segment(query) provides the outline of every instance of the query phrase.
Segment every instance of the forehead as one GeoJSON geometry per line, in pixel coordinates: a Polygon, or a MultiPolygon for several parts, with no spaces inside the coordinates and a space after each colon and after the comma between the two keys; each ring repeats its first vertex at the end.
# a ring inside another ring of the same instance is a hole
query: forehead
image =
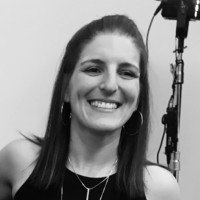
{"type": "Polygon", "coordinates": [[[105,58],[109,56],[111,58],[116,58],[124,60],[134,61],[134,62],[138,61],[139,62],[140,57],[140,53],[139,49],[134,41],[131,37],[117,33],[101,33],[96,35],[93,39],[84,46],[80,55],[80,59],[79,60],[89,59],[90,58],[97,57],[101,57],[105,58]]]}

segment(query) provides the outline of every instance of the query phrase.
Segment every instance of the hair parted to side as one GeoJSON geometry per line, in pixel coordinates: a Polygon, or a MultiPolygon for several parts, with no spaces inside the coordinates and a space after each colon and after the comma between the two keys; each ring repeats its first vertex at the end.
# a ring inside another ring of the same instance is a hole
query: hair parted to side
{"type": "MultiPolygon", "coordinates": [[[[36,165],[31,176],[31,180],[40,187],[48,188],[50,186],[55,185],[57,188],[61,186],[67,158],[68,158],[70,134],[70,127],[69,108],[66,113],[61,113],[61,108],[64,102],[64,95],[69,82],[74,70],[76,64],[84,47],[97,35],[103,33],[118,33],[131,38],[134,44],[136,44],[140,53],[140,92],[138,104],[138,110],[142,113],[144,120],[141,128],[139,134],[132,137],[126,136],[122,130],[120,141],[118,148],[118,159],[117,180],[117,184],[122,192],[128,197],[133,198],[134,196],[143,195],[145,189],[144,178],[143,174],[146,162],[146,155],[149,127],[149,89],[147,63],[148,59],[147,53],[143,39],[135,23],[125,15],[110,15],[97,20],[95,20],[81,28],[72,38],[67,45],[65,54],[62,61],[56,80],[53,91],[48,121],[45,135],[43,139],[37,138],[36,142],[41,146],[41,150],[37,160],[36,165]],[[63,119],[62,114],[67,115],[65,123],[61,120],[63,119]]],[[[134,121],[132,122],[134,126],[134,121]]]]}

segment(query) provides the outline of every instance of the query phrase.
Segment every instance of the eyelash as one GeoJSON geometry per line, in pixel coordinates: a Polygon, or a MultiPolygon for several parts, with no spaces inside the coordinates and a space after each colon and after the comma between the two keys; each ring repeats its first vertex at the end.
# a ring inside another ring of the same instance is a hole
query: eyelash
{"type": "MultiPolygon", "coordinates": [[[[119,69],[118,74],[121,76],[125,79],[130,79],[137,78],[139,77],[139,73],[138,75],[137,73],[130,70],[120,70],[119,69]]],[[[103,71],[100,67],[96,66],[90,66],[88,67],[84,70],[83,71],[91,76],[98,76],[103,71]]]]}
{"type": "Polygon", "coordinates": [[[138,78],[139,76],[139,75],[132,71],[128,70],[123,70],[118,73],[121,74],[124,78],[129,79],[138,78]]]}
{"type": "Polygon", "coordinates": [[[93,76],[96,76],[100,74],[102,70],[98,67],[96,66],[90,66],[92,67],[87,67],[84,71],[84,72],[93,76]]]}

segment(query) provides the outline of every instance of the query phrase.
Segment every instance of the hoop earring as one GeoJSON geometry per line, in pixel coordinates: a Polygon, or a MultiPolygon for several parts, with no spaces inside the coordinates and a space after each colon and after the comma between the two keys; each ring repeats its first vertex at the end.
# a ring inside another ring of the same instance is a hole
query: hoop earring
{"type": "Polygon", "coordinates": [[[138,110],[137,110],[135,111],[134,111],[129,120],[124,124],[122,128],[124,129],[125,134],[131,136],[136,135],[140,132],[139,131],[143,124],[143,117],[142,113],[138,110]]]}
{"type": "Polygon", "coordinates": [[[67,102],[63,102],[62,106],[61,107],[61,118],[64,124],[66,125],[66,122],[71,119],[71,110],[70,103],[67,102]]]}

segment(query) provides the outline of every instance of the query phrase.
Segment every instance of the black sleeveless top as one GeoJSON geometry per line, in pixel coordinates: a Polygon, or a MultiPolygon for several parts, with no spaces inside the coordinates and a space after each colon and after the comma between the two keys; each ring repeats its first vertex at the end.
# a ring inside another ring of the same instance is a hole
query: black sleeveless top
{"type": "MultiPolygon", "coordinates": [[[[33,187],[30,182],[29,177],[16,193],[14,197],[14,200],[61,200],[61,189],[57,190],[53,187],[48,189],[49,190],[43,190],[36,188],[38,187],[33,187]]],[[[66,168],[63,187],[63,200],[86,200],[87,191],[81,184],[75,174],[66,168]]],[[[106,186],[106,188],[105,185],[106,181],[103,182],[99,185],[93,189],[90,190],[89,200],[99,200],[102,193],[105,187],[105,191],[104,191],[103,195],[102,200],[128,200],[126,197],[121,194],[120,194],[115,185],[115,182],[116,174],[112,174],[114,175],[111,175],[106,186]]],[[[79,175],[79,176],[82,181],[88,188],[92,187],[102,181],[105,178],[91,178],[79,175]]],[[[136,198],[133,200],[146,200],[145,196],[141,198],[136,198]]]]}

